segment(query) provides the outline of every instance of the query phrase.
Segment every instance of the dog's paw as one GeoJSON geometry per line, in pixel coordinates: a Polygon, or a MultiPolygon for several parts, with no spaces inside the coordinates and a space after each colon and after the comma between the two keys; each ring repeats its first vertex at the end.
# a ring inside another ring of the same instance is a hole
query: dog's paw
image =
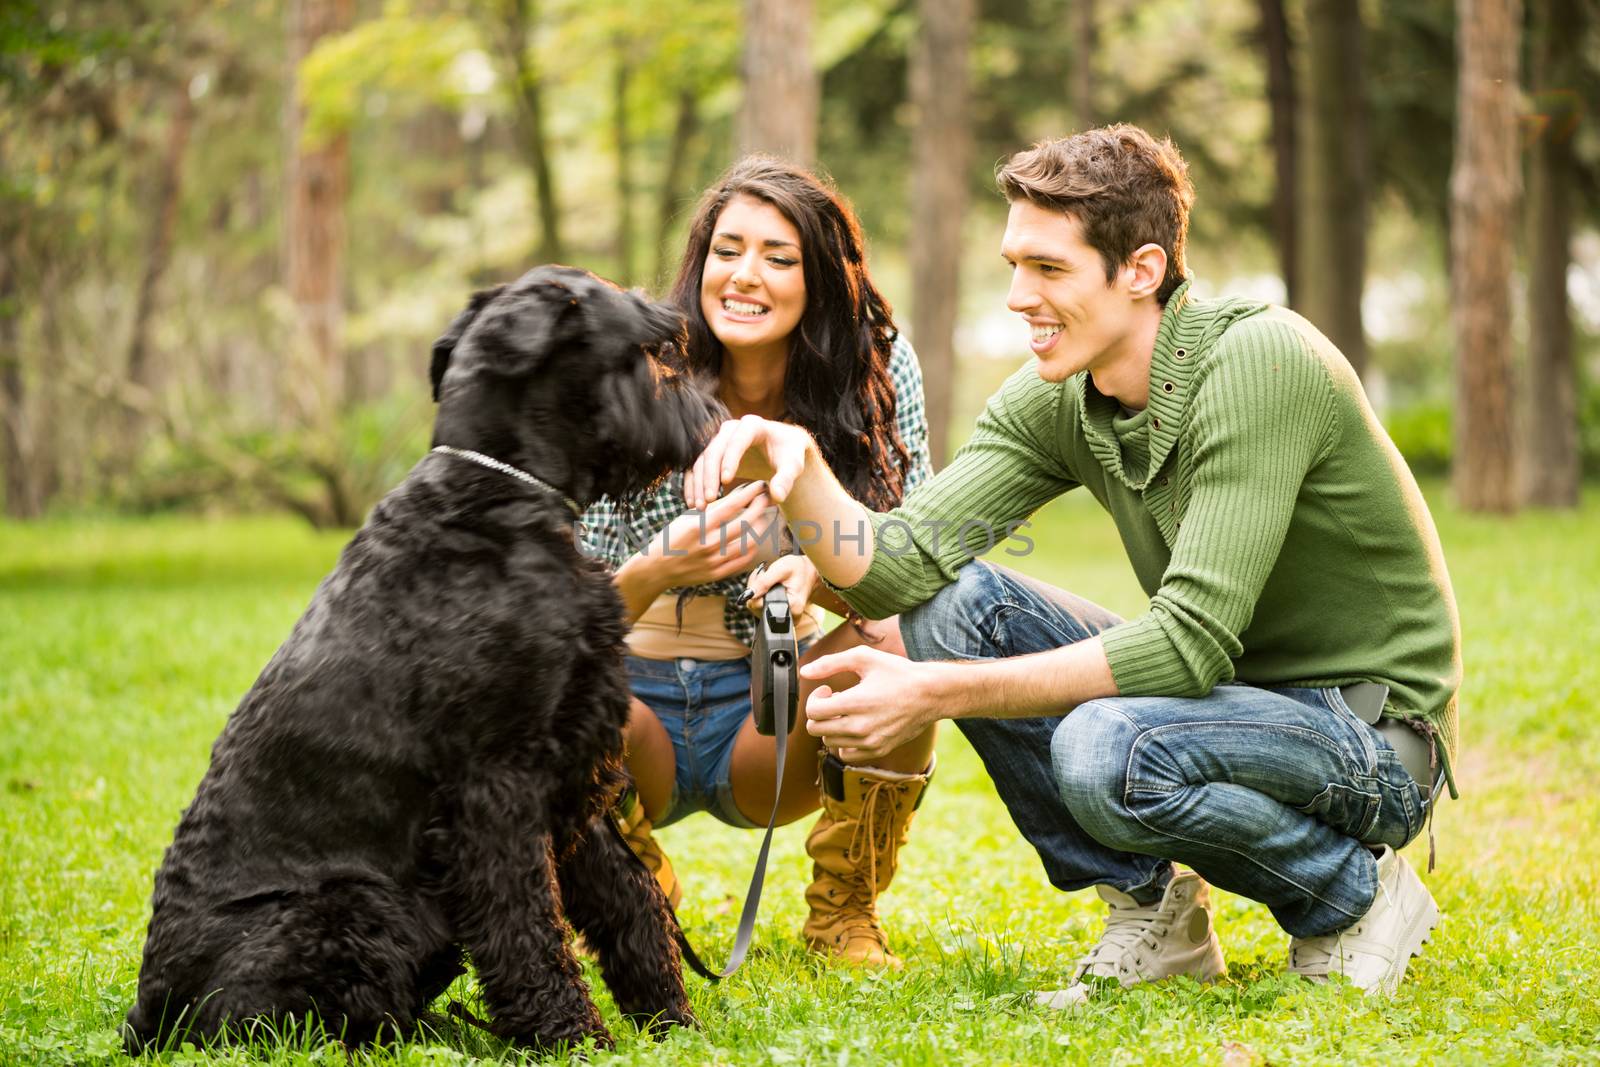
{"type": "Polygon", "coordinates": [[[653,1014],[631,1013],[626,1017],[643,1032],[657,1040],[662,1040],[667,1036],[673,1026],[681,1026],[692,1029],[698,1029],[700,1024],[686,1003],[681,1006],[667,1009],[653,1014]]]}
{"type": "Polygon", "coordinates": [[[535,1031],[514,1032],[508,1035],[512,1043],[529,1048],[542,1055],[565,1050],[580,1050],[586,1041],[592,1040],[595,1048],[604,1051],[612,1051],[615,1047],[615,1040],[597,1013],[592,1018],[583,1020],[571,1025],[535,1031]]]}

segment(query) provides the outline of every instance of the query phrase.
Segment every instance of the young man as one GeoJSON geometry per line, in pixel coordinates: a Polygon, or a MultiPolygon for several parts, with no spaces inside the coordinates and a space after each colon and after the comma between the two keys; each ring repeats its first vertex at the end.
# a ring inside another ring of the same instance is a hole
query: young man
{"type": "Polygon", "coordinates": [[[1353,369],[1325,337],[1291,311],[1241,300],[1199,301],[1186,280],[1183,249],[1193,192],[1177,149],[1131,126],[1115,126],[1037,145],[1002,165],[996,178],[1011,207],[1001,252],[1014,274],[1007,304],[1031,325],[1034,359],[991,399],[970,442],[947,468],[890,514],[871,514],[842,491],[802,429],[755,418],[725,424],[685,484],[689,504],[701,507],[735,477],[766,478],[791,524],[819,523],[806,553],[847,602],[870,618],[902,613],[901,634],[914,663],[865,648],[817,660],[806,671],[816,677],[852,671],[861,683],[841,692],[820,688],[807,704],[809,727],[833,748],[871,758],[944,718],[955,719],[978,751],[1014,819],[1059,889],[1095,887],[1111,911],[1071,987],[1040,997],[1058,1008],[1082,1003],[1104,979],[1127,984],[1181,974],[1212,980],[1226,970],[1210,916],[1208,882],[1264,903],[1290,936],[1289,970],[1318,980],[1340,973],[1362,988],[1393,991],[1439,916],[1432,898],[1397,850],[1418,835],[1443,781],[1453,789],[1460,630],[1438,539],[1415,480],[1375,419],[1353,369]],[[1151,606],[1127,622],[1079,598],[970,557],[1050,499],[1082,485],[1110,512],[1151,606]]]}

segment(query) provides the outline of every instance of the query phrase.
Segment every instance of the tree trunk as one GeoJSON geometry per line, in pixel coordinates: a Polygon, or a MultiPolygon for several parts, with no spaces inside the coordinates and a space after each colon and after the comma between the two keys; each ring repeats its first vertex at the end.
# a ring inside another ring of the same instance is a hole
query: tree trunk
{"type": "Polygon", "coordinates": [[[1513,263],[1511,221],[1515,216],[1518,188],[1517,145],[1519,0],[1458,0],[1459,62],[1455,158],[1451,180],[1452,314],[1457,351],[1457,394],[1453,482],[1459,505],[1470,511],[1512,512],[1516,503],[1513,455],[1510,289],[1513,263]]]}
{"type": "Polygon", "coordinates": [[[504,66],[509,74],[516,111],[518,139],[534,179],[536,202],[541,228],[537,258],[545,262],[560,261],[566,258],[560,226],[559,198],[555,187],[545,129],[542,100],[542,81],[531,54],[531,34],[537,18],[533,0],[494,0],[499,9],[498,24],[492,34],[504,66]]]}
{"type": "Polygon", "coordinates": [[[1272,206],[1272,225],[1288,306],[1300,306],[1301,298],[1298,283],[1298,244],[1296,96],[1293,77],[1292,49],[1283,0],[1259,0],[1261,31],[1270,106],[1272,150],[1275,166],[1275,182],[1272,206]]]}
{"type": "Polygon", "coordinates": [[[911,200],[915,214],[911,230],[913,312],[912,333],[923,368],[931,455],[936,467],[945,461],[955,373],[954,328],[958,309],[962,227],[968,199],[968,161],[970,156],[968,66],[973,17],[973,0],[919,0],[920,24],[909,62],[910,95],[915,114],[911,200]]]}
{"type": "Polygon", "coordinates": [[[1365,371],[1367,352],[1360,305],[1364,286],[1369,174],[1362,55],[1362,28],[1358,0],[1308,0],[1305,78],[1302,83],[1298,174],[1303,224],[1298,236],[1300,264],[1295,285],[1301,298],[1296,308],[1324,332],[1360,373],[1365,371]]]}
{"type": "MultiPolygon", "coordinates": [[[[152,384],[149,336],[160,284],[170,261],[183,185],[184,158],[194,118],[194,108],[186,80],[180,80],[172,95],[174,108],[155,189],[154,203],[155,211],[145,253],[126,362],[126,377],[136,387],[149,388],[152,384]]],[[[132,412],[127,412],[122,427],[124,437],[117,461],[127,464],[136,456],[142,419],[132,412]]]]}
{"type": "Polygon", "coordinates": [[[613,85],[613,129],[617,171],[618,212],[616,238],[617,280],[626,287],[634,284],[635,267],[633,254],[634,244],[633,190],[632,175],[632,141],[628,120],[628,97],[632,70],[630,41],[620,35],[615,42],[616,64],[613,85]]]}
{"type": "Polygon", "coordinates": [[[699,129],[698,98],[693,88],[685,87],[679,93],[676,120],[661,185],[656,236],[656,282],[665,288],[672,281],[676,258],[671,240],[673,226],[679,212],[685,178],[689,168],[690,150],[699,129]]]}
{"type": "Polygon", "coordinates": [[[1099,112],[1094,100],[1094,61],[1098,53],[1098,25],[1095,0],[1073,0],[1071,11],[1074,38],[1073,59],[1068,88],[1074,120],[1079,131],[1099,126],[1099,112]]]}
{"type": "Polygon", "coordinates": [[[289,7],[291,94],[287,115],[288,152],[285,239],[286,284],[297,313],[298,343],[308,355],[311,366],[290,372],[304,379],[295,383],[301,411],[319,425],[328,423],[341,406],[345,391],[345,371],[340,340],[343,307],[341,281],[345,240],[344,208],[349,182],[348,137],[342,133],[317,146],[303,142],[305,113],[297,89],[299,66],[322,37],[345,30],[351,25],[354,0],[294,0],[289,7]]]}
{"type": "Polygon", "coordinates": [[[41,509],[34,479],[30,477],[25,383],[18,344],[20,305],[17,281],[12,265],[18,242],[7,236],[4,256],[0,256],[0,473],[3,477],[5,514],[13,518],[26,519],[37,517],[41,509]]]}
{"type": "Polygon", "coordinates": [[[1579,503],[1581,474],[1577,382],[1567,282],[1572,226],[1571,195],[1575,172],[1573,141],[1580,119],[1578,96],[1572,91],[1578,76],[1577,46],[1581,39],[1581,12],[1575,0],[1534,0],[1530,79],[1536,111],[1536,139],[1530,154],[1527,205],[1529,348],[1528,392],[1531,405],[1524,471],[1525,502],[1535,506],[1573,508],[1579,503]]]}
{"type": "Polygon", "coordinates": [[[819,103],[819,80],[812,66],[809,44],[814,0],[745,0],[745,33],[742,66],[744,96],[738,119],[738,142],[740,153],[767,152],[809,168],[814,163],[819,103]]]}

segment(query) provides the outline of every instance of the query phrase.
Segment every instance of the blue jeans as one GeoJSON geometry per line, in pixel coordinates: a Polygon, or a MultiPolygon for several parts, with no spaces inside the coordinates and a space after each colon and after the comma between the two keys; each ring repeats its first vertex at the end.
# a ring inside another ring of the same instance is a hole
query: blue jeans
{"type": "Polygon", "coordinates": [[[751,668],[749,660],[704,661],[690,658],[651,660],[630,655],[625,657],[632,694],[652,709],[673,743],[675,763],[674,785],[667,810],[654,825],[661,828],[697,811],[708,811],[721,821],[743,829],[757,826],[740,813],[733,797],[730,771],[734,744],[740,729],[751,713],[751,668]]]}
{"type": "MultiPolygon", "coordinates": [[[[751,716],[751,659],[701,660],[690,658],[655,660],[628,655],[625,659],[632,694],[652,709],[673,743],[675,766],[674,784],[667,810],[653,825],[661,828],[697,811],[708,811],[721,822],[739,828],[760,828],[741,813],[733,797],[731,770],[734,744],[745,721],[751,716]]],[[[817,639],[810,636],[797,644],[802,655],[817,639]]]]}
{"type": "MultiPolygon", "coordinates": [[[[1230,683],[1200,698],[1120,697],[1088,701],[1066,715],[1019,719],[963,719],[957,724],[976,749],[1018,828],[1038,852],[1051,883],[1066,891],[1106,883],[1147,903],[1159,899],[1176,861],[1191,867],[1210,883],[1265,904],[1286,932],[1304,938],[1346,929],[1369,910],[1377,889],[1376,861],[1369,845],[1403,846],[1422,829],[1426,800],[1381,734],[1354,716],[1335,689],[1262,688],[1230,683]]],[[[1121,620],[1084,599],[983,562],[973,562],[927,603],[901,616],[900,631],[913,660],[1004,658],[1057,648],[1089,637],[1121,620]]]]}

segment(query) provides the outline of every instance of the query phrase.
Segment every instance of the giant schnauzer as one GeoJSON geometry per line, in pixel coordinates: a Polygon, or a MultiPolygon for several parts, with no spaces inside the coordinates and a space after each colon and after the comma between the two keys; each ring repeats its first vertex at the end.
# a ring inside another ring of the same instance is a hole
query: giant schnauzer
{"type": "Polygon", "coordinates": [[[477,294],[432,349],[436,447],[378,504],[222,731],[206,773],[157,874],[136,1002],[124,1028],[130,1050],[172,1039],[238,1038],[258,1025],[312,1019],[351,1044],[406,1034],[471,957],[497,1034],[533,1047],[611,1038],[582,981],[568,922],[584,935],[622,1012],[649,1027],[692,1022],[667,905],[657,884],[603,820],[623,780],[620,758],[629,697],[622,662],[624,619],[607,571],[581,555],[574,534],[579,502],[630,493],[692,460],[714,425],[715,403],[658,358],[681,337],[681,316],[574,268],[540,267],[514,283],[477,294]]]}

